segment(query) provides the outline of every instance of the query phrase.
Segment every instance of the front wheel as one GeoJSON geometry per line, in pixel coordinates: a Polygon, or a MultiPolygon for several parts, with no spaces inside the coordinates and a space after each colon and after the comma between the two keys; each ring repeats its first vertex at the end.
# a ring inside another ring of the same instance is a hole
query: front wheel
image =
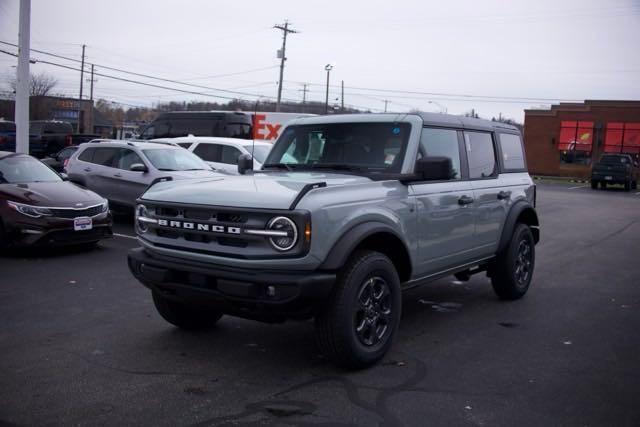
{"type": "Polygon", "coordinates": [[[628,180],[624,182],[624,190],[626,191],[630,191],[631,189],[631,181],[628,181],[628,180]]]}
{"type": "Polygon", "coordinates": [[[372,365],[381,359],[391,346],[400,321],[401,305],[401,294],[399,277],[393,264],[386,255],[373,251],[359,251],[354,254],[340,272],[332,294],[323,310],[315,319],[317,340],[321,349],[331,361],[340,366],[350,369],[360,369],[372,365]]]}
{"type": "Polygon", "coordinates": [[[498,256],[496,260],[495,269],[491,279],[494,291],[501,299],[510,300],[515,300],[525,296],[531,282],[535,264],[535,243],[532,232],[528,226],[520,223],[516,227],[508,245],[498,256]]]}
{"type": "Polygon", "coordinates": [[[597,189],[598,183],[597,181],[593,180],[591,182],[591,189],[597,189]]]}
{"type": "Polygon", "coordinates": [[[175,301],[166,298],[156,292],[152,292],[153,300],[158,313],[168,322],[180,328],[187,330],[198,330],[207,329],[213,326],[222,316],[220,312],[175,301]]]}
{"type": "Polygon", "coordinates": [[[600,184],[602,190],[606,190],[607,186],[607,183],[604,181],[603,180],[600,184]]]}

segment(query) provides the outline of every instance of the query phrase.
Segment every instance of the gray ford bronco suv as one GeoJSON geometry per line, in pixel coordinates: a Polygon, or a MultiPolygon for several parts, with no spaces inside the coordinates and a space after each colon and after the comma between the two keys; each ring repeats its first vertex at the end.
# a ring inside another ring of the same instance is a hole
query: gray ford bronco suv
{"type": "Polygon", "coordinates": [[[134,276],[151,291],[158,313],[169,322],[186,330],[210,327],[225,314],[269,322],[315,318],[319,347],[334,363],[350,368],[363,368],[380,360],[390,347],[401,317],[401,291],[452,274],[462,281],[477,273],[486,271],[499,298],[510,300],[521,298],[529,289],[535,262],[535,245],[539,239],[539,224],[535,208],[536,190],[527,170],[520,134],[515,127],[499,123],[442,114],[367,114],[326,116],[297,119],[289,123],[273,147],[261,170],[251,171],[250,155],[239,157],[239,175],[197,180],[161,182],[152,186],[139,198],[136,210],[136,226],[141,247],[130,251],[127,261],[134,276]]]}

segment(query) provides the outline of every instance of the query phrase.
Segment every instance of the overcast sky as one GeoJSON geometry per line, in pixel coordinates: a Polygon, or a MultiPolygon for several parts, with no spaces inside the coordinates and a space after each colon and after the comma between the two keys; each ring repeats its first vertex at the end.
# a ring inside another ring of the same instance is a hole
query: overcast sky
{"type": "MultiPolygon", "coordinates": [[[[96,64],[96,71],[135,80],[228,97],[229,93],[188,87],[100,69],[103,65],[208,87],[243,92],[240,98],[276,97],[279,61],[276,57],[283,35],[272,26],[288,20],[299,33],[289,35],[283,99],[302,100],[302,83],[309,83],[307,99],[324,101],[325,65],[333,62],[331,98],[340,97],[339,82],[345,81],[345,104],[381,111],[387,99],[389,111],[425,110],[460,114],[473,108],[484,118],[501,114],[523,121],[524,109],[560,100],[606,99],[640,99],[640,0],[575,0],[499,1],[495,0],[401,1],[230,1],[32,0],[31,38],[32,48],[80,59],[82,44],[86,44],[87,61],[96,64]]],[[[97,77],[94,96],[129,105],[144,105],[171,100],[218,99],[175,92],[97,77]]],[[[17,43],[19,0],[0,0],[0,41],[17,43]]],[[[80,73],[40,63],[31,66],[32,72],[47,71],[60,80],[56,91],[78,97],[80,73]]],[[[16,58],[0,53],[0,89],[5,89],[15,70],[16,58]]],[[[78,68],[79,64],[34,53],[32,57],[78,68]]],[[[15,51],[11,46],[1,45],[0,49],[15,51]]]]}

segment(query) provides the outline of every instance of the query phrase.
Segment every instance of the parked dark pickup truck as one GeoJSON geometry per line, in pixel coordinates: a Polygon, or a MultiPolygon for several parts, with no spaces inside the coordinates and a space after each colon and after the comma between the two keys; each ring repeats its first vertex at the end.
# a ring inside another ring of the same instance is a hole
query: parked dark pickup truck
{"type": "Polygon", "coordinates": [[[15,137],[16,127],[14,122],[10,121],[0,120],[0,151],[8,151],[12,152],[15,151],[15,137]]]}
{"type": "Polygon", "coordinates": [[[73,133],[73,128],[70,123],[61,121],[30,121],[29,132],[29,151],[31,155],[38,158],[42,158],[58,152],[63,148],[71,144],[71,136],[73,133]]]}
{"type": "Polygon", "coordinates": [[[606,188],[607,184],[623,184],[626,191],[637,188],[637,183],[640,176],[640,172],[637,162],[631,154],[604,154],[598,162],[592,167],[591,184],[591,188],[596,189],[599,183],[602,189],[606,188]]]}

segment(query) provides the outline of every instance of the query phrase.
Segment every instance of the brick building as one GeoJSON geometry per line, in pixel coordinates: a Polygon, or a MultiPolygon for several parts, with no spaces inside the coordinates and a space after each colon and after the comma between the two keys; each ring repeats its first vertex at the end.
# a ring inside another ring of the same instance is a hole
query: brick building
{"type": "Polygon", "coordinates": [[[630,153],[640,159],[640,101],[597,101],[587,100],[583,103],[562,103],[553,106],[548,110],[525,110],[524,138],[528,167],[531,174],[555,176],[589,177],[592,163],[596,162],[604,152],[630,153]]]}
{"type": "MultiPolygon", "coordinates": [[[[91,100],[80,100],[73,98],[50,96],[31,96],[29,102],[29,114],[30,120],[58,120],[68,122],[72,124],[74,131],[78,129],[78,120],[80,120],[80,133],[93,133],[105,136],[111,136],[113,129],[113,124],[95,109],[91,100]]],[[[0,100],[0,116],[8,120],[13,120],[14,116],[15,104],[13,100],[0,100]]]]}

